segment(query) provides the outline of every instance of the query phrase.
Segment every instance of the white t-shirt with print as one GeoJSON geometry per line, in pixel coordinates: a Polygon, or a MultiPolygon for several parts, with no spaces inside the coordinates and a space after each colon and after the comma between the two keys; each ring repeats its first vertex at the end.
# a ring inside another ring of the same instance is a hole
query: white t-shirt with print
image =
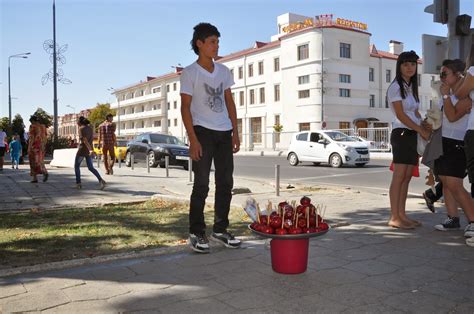
{"type": "MultiPolygon", "coordinates": [[[[442,137],[458,140],[463,140],[467,129],[468,121],[471,114],[466,114],[460,119],[454,122],[450,122],[446,116],[443,109],[442,132],[442,137]]],[[[453,106],[456,106],[458,99],[454,95],[450,95],[453,106]]],[[[441,111],[444,104],[442,99],[440,99],[438,105],[441,111]]]]}
{"type": "MultiPolygon", "coordinates": [[[[472,130],[474,130],[474,114],[471,114],[469,118],[468,126],[467,129],[472,130]]],[[[467,71],[467,75],[474,76],[474,66],[470,66],[467,71]]],[[[474,105],[474,89],[470,91],[469,96],[473,103],[473,107],[474,105]]]]}
{"type": "Polygon", "coordinates": [[[415,124],[420,125],[420,118],[417,117],[415,113],[419,107],[419,102],[417,102],[413,95],[411,87],[405,84],[405,99],[402,99],[399,85],[397,81],[393,81],[389,87],[387,91],[387,100],[392,111],[394,115],[394,120],[393,118],[392,125],[393,129],[398,128],[405,128],[412,129],[402,123],[396,116],[395,111],[393,107],[393,102],[400,101],[402,102],[403,111],[415,124]]]}
{"type": "Polygon", "coordinates": [[[192,96],[191,109],[191,113],[194,127],[198,125],[210,129],[220,131],[227,131],[232,129],[232,124],[228,114],[227,107],[225,102],[224,91],[234,85],[234,81],[230,71],[226,66],[218,63],[214,63],[214,70],[211,74],[196,62],[194,63],[188,66],[182,71],[180,79],[180,93],[192,96]]]}
{"type": "Polygon", "coordinates": [[[0,131],[0,147],[5,147],[5,139],[7,136],[5,132],[4,131],[0,131]]]}

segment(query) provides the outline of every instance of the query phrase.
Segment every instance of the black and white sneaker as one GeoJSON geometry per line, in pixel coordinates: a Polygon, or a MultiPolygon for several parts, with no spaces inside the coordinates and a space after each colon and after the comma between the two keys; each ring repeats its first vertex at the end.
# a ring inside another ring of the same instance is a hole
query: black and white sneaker
{"type": "Polygon", "coordinates": [[[434,226],[434,228],[440,231],[458,230],[460,227],[459,217],[451,217],[447,216],[449,217],[442,223],[434,226]]]}
{"type": "Polygon", "coordinates": [[[239,248],[241,244],[241,241],[237,239],[230,233],[226,231],[226,232],[221,233],[217,233],[213,232],[210,237],[211,237],[211,239],[224,245],[229,248],[239,248]]]}
{"type": "Polygon", "coordinates": [[[199,253],[209,253],[210,251],[209,245],[209,241],[204,233],[204,235],[202,235],[190,234],[189,237],[188,242],[191,248],[195,251],[199,253]]]}
{"type": "Polygon", "coordinates": [[[422,192],[424,193],[422,195],[425,201],[426,205],[431,212],[434,213],[435,213],[435,209],[433,200],[430,199],[426,192],[422,192]]]}

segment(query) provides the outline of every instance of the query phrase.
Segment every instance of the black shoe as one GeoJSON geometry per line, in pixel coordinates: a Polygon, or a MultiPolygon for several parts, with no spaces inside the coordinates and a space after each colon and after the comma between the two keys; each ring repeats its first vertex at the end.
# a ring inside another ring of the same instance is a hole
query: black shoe
{"type": "Polygon", "coordinates": [[[210,253],[209,242],[205,234],[203,235],[190,234],[189,237],[188,242],[193,250],[199,253],[210,253]]]}
{"type": "Polygon", "coordinates": [[[434,226],[437,230],[443,231],[456,230],[460,229],[460,226],[459,217],[451,217],[447,216],[449,217],[442,223],[434,226]]]}
{"type": "Polygon", "coordinates": [[[426,192],[423,192],[423,197],[426,203],[426,205],[431,212],[434,213],[435,213],[435,211],[434,202],[427,196],[426,192]]]}
{"type": "Polygon", "coordinates": [[[215,241],[216,241],[224,245],[229,248],[239,248],[241,244],[241,241],[237,239],[230,233],[226,231],[226,232],[221,233],[217,233],[213,232],[210,237],[215,241]]]}
{"type": "Polygon", "coordinates": [[[41,181],[46,182],[48,179],[49,175],[50,174],[47,173],[43,174],[43,180],[41,181]]]}

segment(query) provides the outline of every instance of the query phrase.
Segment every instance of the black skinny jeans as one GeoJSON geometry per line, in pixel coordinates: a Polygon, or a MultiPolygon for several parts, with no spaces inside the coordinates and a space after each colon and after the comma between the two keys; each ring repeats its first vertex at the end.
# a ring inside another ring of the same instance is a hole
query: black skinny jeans
{"type": "Polygon", "coordinates": [[[194,130],[199,141],[202,147],[202,158],[198,161],[193,161],[194,183],[190,201],[190,212],[189,216],[190,228],[190,233],[201,235],[205,233],[206,226],[204,218],[204,213],[205,201],[208,195],[209,189],[209,178],[212,161],[214,161],[215,173],[215,183],[216,187],[215,192],[214,219],[213,232],[220,233],[226,231],[229,224],[228,217],[232,195],[233,181],[233,168],[232,131],[218,131],[212,130],[199,126],[194,126],[194,130]]]}

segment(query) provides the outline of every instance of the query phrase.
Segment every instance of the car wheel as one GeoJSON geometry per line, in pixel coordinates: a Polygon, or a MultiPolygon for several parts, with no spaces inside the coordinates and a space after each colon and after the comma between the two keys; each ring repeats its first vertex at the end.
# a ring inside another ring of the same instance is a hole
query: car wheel
{"type": "Polygon", "coordinates": [[[356,165],[355,163],[356,167],[363,167],[367,164],[365,163],[356,163],[356,165]]]}
{"type": "Polygon", "coordinates": [[[299,162],[297,155],[294,153],[290,153],[288,157],[289,163],[292,166],[297,166],[299,162]]]}
{"type": "Polygon", "coordinates": [[[329,164],[330,162],[331,167],[338,168],[342,166],[342,160],[341,156],[337,153],[333,153],[330,157],[329,160],[329,164]]]}
{"type": "Polygon", "coordinates": [[[148,154],[148,164],[149,166],[154,168],[158,166],[158,161],[155,160],[155,153],[152,151],[151,150],[148,154]]]}
{"type": "Polygon", "coordinates": [[[127,167],[131,167],[131,154],[132,153],[128,152],[126,154],[125,160],[125,164],[127,167]]]}
{"type": "Polygon", "coordinates": [[[314,167],[315,166],[318,166],[322,163],[318,162],[313,162],[314,167]]]}

